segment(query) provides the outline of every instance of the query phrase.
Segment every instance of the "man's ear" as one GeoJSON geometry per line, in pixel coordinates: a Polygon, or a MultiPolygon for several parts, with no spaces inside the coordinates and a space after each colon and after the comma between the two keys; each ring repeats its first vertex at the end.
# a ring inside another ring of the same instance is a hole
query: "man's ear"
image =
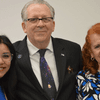
{"type": "Polygon", "coordinates": [[[55,21],[53,21],[53,28],[52,33],[55,29],[55,21]]]}
{"type": "Polygon", "coordinates": [[[25,22],[22,22],[22,26],[24,33],[27,33],[26,25],[25,22]]]}

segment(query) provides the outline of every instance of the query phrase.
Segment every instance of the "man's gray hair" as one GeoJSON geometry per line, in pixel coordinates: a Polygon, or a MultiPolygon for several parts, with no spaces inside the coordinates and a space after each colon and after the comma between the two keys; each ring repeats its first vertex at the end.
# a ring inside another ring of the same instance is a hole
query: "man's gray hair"
{"type": "Polygon", "coordinates": [[[49,7],[51,14],[51,15],[54,19],[55,13],[54,8],[47,2],[43,0],[31,0],[33,1],[28,1],[30,2],[26,3],[21,12],[21,15],[23,22],[26,18],[27,20],[27,13],[28,15],[27,10],[28,6],[30,6],[32,4],[44,4],[49,7]]]}

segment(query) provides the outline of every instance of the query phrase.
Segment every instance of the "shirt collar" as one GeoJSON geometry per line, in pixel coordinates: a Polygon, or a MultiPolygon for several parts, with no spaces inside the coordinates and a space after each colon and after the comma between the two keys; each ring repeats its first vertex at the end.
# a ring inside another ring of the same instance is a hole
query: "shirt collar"
{"type": "MultiPolygon", "coordinates": [[[[29,52],[30,55],[34,55],[39,49],[32,44],[27,37],[27,44],[29,52]]],[[[47,47],[47,48],[49,51],[53,52],[53,50],[52,39],[50,37],[50,41],[47,47]]]]}

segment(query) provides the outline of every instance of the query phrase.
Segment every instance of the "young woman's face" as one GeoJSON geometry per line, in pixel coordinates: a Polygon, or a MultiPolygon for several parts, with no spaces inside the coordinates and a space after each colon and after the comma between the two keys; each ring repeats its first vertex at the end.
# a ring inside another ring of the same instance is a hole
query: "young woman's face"
{"type": "Polygon", "coordinates": [[[98,64],[100,68],[100,34],[95,33],[90,35],[91,45],[91,49],[92,53],[91,51],[91,57],[95,59],[97,59],[95,60],[99,63],[98,64]]]}
{"type": "Polygon", "coordinates": [[[2,78],[7,72],[10,68],[11,62],[11,54],[9,49],[5,44],[1,43],[0,46],[0,78],[2,78]]]}

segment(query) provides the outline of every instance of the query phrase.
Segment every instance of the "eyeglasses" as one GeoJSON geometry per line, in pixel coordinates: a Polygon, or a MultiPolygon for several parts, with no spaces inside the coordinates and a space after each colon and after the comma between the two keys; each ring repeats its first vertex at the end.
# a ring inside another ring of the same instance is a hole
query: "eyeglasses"
{"type": "Polygon", "coordinates": [[[9,53],[2,53],[4,54],[0,55],[3,61],[6,62],[10,62],[12,60],[13,56],[13,54],[9,53]]]}
{"type": "Polygon", "coordinates": [[[37,23],[41,20],[45,23],[47,23],[51,21],[52,19],[53,21],[53,17],[47,17],[43,18],[31,18],[23,20],[25,21],[29,21],[33,23],[37,23]]]}

